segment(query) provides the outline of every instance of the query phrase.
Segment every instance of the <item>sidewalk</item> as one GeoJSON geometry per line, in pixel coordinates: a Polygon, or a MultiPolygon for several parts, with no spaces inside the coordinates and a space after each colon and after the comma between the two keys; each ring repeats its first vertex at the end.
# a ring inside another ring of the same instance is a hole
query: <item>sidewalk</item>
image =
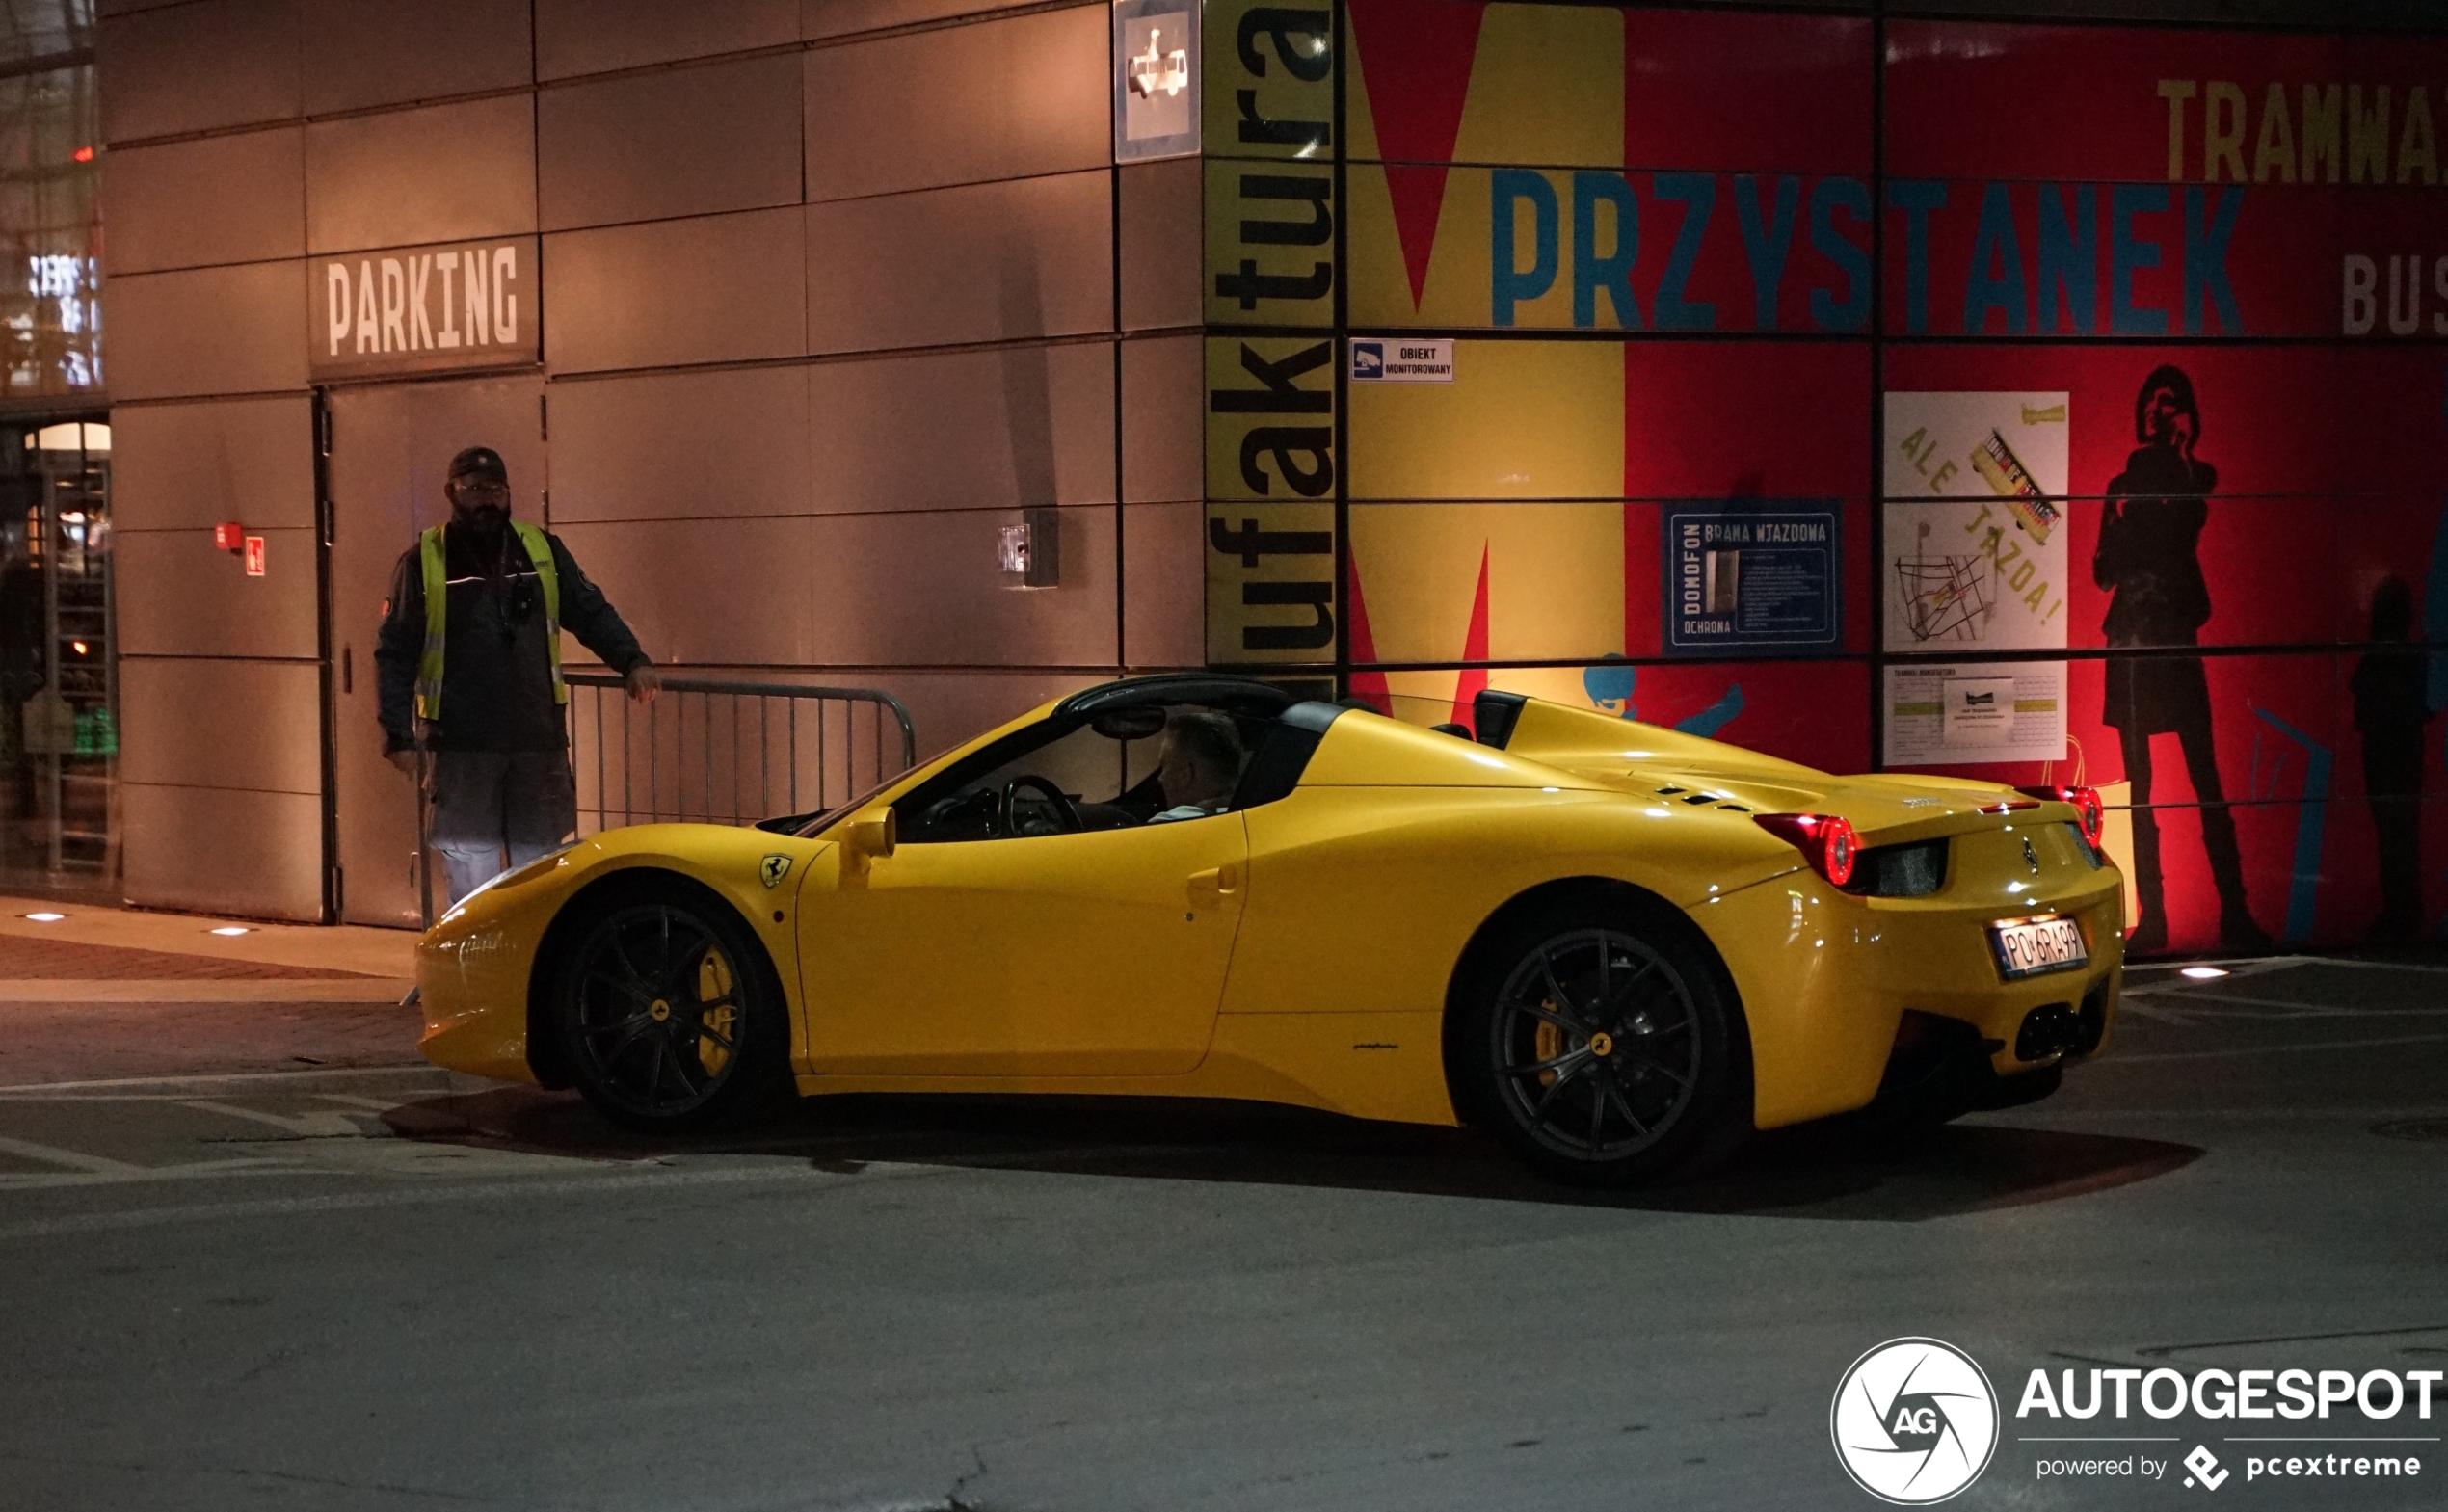
{"type": "Polygon", "coordinates": [[[414,1063],[421,1016],[399,1003],[412,984],[415,935],[410,931],[269,924],[0,896],[0,1085],[414,1063]],[[26,916],[37,913],[64,915],[46,922],[26,916]]]}
{"type": "MultiPolygon", "coordinates": [[[[208,963],[290,968],[281,974],[374,977],[400,980],[402,994],[413,973],[414,932],[356,926],[291,925],[61,903],[0,894],[0,951],[22,949],[20,942],[149,952],[202,963],[180,968],[165,960],[142,973],[159,979],[235,975],[236,971],[208,969],[208,963]],[[38,912],[65,915],[57,922],[39,922],[25,916],[38,912]],[[226,936],[211,933],[216,928],[244,928],[245,934],[226,936]]],[[[97,957],[92,968],[60,970],[63,977],[123,973],[100,970],[97,957]]],[[[0,965],[0,975],[14,977],[20,972],[0,965]]]]}

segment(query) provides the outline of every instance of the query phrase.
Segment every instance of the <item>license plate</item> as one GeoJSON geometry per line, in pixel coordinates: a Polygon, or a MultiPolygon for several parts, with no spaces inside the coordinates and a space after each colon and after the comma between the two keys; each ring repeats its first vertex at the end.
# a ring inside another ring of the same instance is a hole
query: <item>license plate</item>
{"type": "Polygon", "coordinates": [[[1989,932],[2001,977],[2009,980],[2087,967],[2089,954],[2079,926],[2072,918],[2049,917],[1991,925],[1989,932]]]}

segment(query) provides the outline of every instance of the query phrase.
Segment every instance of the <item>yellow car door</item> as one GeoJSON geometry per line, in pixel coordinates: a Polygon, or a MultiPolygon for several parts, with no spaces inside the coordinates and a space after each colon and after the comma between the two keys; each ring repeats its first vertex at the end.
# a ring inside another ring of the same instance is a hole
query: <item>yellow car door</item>
{"type": "Polygon", "coordinates": [[[833,889],[803,893],[801,922],[811,1069],[818,1074],[970,1076],[1141,1075],[1185,1074],[1200,1062],[1210,1043],[1241,909],[1247,847],[1242,816],[1231,813],[1127,828],[901,845],[846,872],[833,889]]]}

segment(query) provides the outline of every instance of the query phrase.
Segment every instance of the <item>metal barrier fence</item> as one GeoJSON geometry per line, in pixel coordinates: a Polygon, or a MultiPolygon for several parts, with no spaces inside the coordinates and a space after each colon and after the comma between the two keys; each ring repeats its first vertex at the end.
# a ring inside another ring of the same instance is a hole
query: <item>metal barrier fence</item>
{"type": "Polygon", "coordinates": [[[630,703],[619,676],[583,671],[569,673],[572,769],[577,781],[580,836],[625,825],[669,821],[743,824],[777,815],[823,809],[866,790],[915,764],[915,733],[907,709],[891,695],[876,690],[679,676],[665,677],[660,698],[647,705],[630,703]]]}
{"type": "MultiPolygon", "coordinates": [[[[915,765],[915,735],[910,714],[895,697],[878,690],[667,676],[655,702],[640,705],[627,700],[624,679],[607,672],[571,671],[569,723],[580,837],[617,827],[661,821],[745,825],[769,817],[820,810],[843,803],[915,765]]],[[[419,798],[420,913],[428,928],[436,915],[429,801],[419,798]]]]}

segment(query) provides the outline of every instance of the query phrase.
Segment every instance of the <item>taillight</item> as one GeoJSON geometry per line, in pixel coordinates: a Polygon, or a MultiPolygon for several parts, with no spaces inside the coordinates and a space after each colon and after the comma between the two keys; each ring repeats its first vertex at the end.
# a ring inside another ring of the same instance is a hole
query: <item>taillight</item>
{"type": "Polygon", "coordinates": [[[2026,795],[2045,801],[2063,802],[2076,809],[2080,830],[2087,842],[2096,849],[2101,843],[2104,826],[2104,805],[2097,789],[2089,786],[2048,786],[2018,789],[2026,795]]]}
{"type": "Polygon", "coordinates": [[[1851,881],[1860,849],[1859,837],[1849,820],[1841,816],[1786,813],[1753,815],[1756,823],[1801,852],[1813,869],[1832,885],[1842,889],[1851,881]]]}

